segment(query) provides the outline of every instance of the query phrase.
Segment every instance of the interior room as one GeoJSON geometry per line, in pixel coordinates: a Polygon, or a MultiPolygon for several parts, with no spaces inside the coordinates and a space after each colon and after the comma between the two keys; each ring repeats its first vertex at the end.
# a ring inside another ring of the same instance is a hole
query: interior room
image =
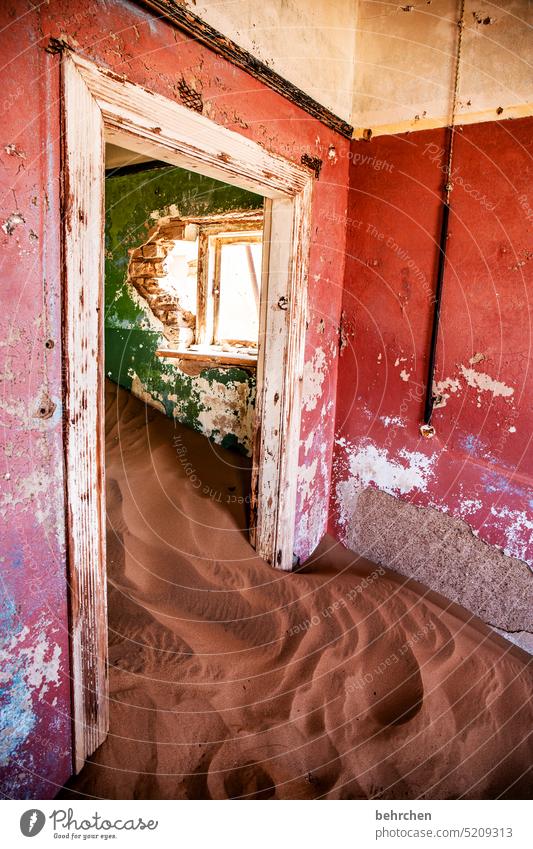
{"type": "Polygon", "coordinates": [[[410,4],[364,0],[270,1],[54,0],[38,5],[12,0],[0,9],[3,66],[0,237],[2,245],[2,590],[0,732],[0,785],[3,798],[31,800],[340,800],[527,799],[531,794],[531,698],[533,526],[531,368],[533,94],[530,3],[447,0],[410,4]]]}

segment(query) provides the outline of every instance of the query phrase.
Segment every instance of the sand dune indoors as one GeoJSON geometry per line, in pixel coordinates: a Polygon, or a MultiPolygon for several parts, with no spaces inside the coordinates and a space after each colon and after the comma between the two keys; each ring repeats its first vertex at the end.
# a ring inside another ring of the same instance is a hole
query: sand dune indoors
{"type": "Polygon", "coordinates": [[[110,736],[62,796],[85,795],[108,798],[381,798],[385,799],[526,797],[531,788],[531,680],[527,656],[421,587],[352,554],[326,536],[313,557],[297,574],[278,573],[256,557],[246,538],[246,496],[250,482],[247,462],[179,425],[109,383],[106,404],[110,676],[110,736]]]}

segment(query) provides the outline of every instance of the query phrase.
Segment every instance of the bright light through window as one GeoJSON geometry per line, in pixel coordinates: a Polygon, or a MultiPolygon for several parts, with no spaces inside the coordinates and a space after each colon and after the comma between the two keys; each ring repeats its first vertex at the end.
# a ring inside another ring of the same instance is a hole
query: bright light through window
{"type": "Polygon", "coordinates": [[[215,277],[213,290],[215,303],[214,342],[220,343],[257,345],[258,336],[262,246],[260,234],[242,236],[224,235],[216,239],[215,277]]]}
{"type": "Polygon", "coordinates": [[[163,279],[162,283],[167,290],[178,297],[181,307],[195,315],[197,311],[197,296],[198,240],[192,241],[176,240],[166,257],[166,264],[167,276],[163,279]]]}

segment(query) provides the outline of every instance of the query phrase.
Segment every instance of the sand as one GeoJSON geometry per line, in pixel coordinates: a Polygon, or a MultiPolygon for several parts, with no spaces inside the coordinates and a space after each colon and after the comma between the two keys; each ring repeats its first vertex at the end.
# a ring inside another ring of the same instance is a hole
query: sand
{"type": "Polygon", "coordinates": [[[110,677],[110,732],[106,741],[60,796],[115,798],[410,799],[461,798],[527,798],[531,791],[531,669],[526,655],[430,591],[344,549],[326,536],[309,562],[295,574],[278,573],[256,557],[246,538],[246,513],[249,478],[249,462],[173,422],[124,391],[108,383],[106,401],[110,677]]]}

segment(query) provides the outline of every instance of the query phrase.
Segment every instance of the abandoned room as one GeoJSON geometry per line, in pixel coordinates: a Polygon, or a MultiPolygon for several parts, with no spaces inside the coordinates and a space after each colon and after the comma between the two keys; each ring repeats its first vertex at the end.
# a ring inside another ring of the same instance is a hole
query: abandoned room
{"type": "Polygon", "coordinates": [[[526,799],[531,795],[533,491],[532,436],[533,108],[531,4],[524,0],[427,0],[409,5],[381,0],[183,0],[8,0],[1,4],[1,46],[2,444],[0,783],[3,799],[343,799],[347,800],[526,799]]]}

